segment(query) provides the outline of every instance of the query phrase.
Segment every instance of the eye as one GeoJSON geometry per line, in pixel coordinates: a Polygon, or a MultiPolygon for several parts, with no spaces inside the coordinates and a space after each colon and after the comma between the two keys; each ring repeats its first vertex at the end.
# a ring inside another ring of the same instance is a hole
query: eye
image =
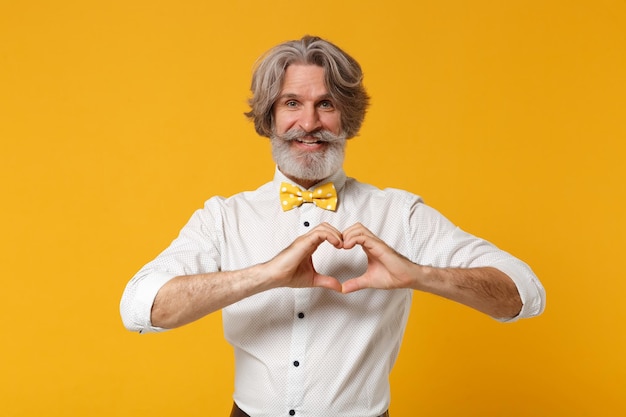
{"type": "Polygon", "coordinates": [[[296,107],[298,103],[294,100],[288,100],[285,104],[286,107],[296,107]]]}
{"type": "Polygon", "coordinates": [[[334,107],[333,103],[329,100],[324,100],[319,103],[319,107],[323,109],[330,109],[334,108],[334,107]]]}

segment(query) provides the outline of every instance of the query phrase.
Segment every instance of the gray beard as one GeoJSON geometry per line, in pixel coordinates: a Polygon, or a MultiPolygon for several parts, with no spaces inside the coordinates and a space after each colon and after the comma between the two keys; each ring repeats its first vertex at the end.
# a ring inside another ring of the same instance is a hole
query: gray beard
{"type": "Polygon", "coordinates": [[[321,131],[313,133],[306,133],[300,130],[296,130],[292,129],[282,135],[273,134],[271,138],[272,151],[272,155],[281,172],[287,176],[308,181],[316,181],[325,179],[341,169],[345,155],[346,137],[342,134],[337,136],[327,131],[321,131]],[[291,148],[291,141],[307,136],[314,136],[318,141],[326,142],[326,147],[321,151],[298,152],[291,148]]]}

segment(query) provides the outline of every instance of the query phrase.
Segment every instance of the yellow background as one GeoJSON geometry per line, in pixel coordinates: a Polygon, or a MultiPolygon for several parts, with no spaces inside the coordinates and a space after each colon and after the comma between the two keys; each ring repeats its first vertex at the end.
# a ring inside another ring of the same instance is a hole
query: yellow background
{"type": "Polygon", "coordinates": [[[272,178],[273,168],[267,140],[258,138],[244,116],[253,60],[274,44],[311,32],[334,41],[362,62],[373,101],[361,135],[348,143],[347,174],[382,187],[391,186],[414,191],[464,229],[493,241],[531,264],[548,290],[548,308],[542,317],[505,326],[458,304],[417,293],[407,333],[392,379],[392,416],[626,416],[625,204],[626,74],[626,2],[620,0],[422,1],[263,2],[259,1],[1,1],[0,8],[1,270],[0,416],[227,416],[231,404],[233,353],[223,340],[219,313],[168,334],[141,336],[123,330],[118,311],[119,298],[128,279],[174,238],[191,213],[210,197],[252,189],[272,178]]]}

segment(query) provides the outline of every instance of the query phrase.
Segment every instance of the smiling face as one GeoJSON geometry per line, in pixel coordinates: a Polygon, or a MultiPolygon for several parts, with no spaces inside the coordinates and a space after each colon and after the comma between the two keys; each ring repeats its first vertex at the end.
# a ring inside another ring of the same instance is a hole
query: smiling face
{"type": "Polygon", "coordinates": [[[282,173],[300,185],[308,188],[340,169],[344,159],[345,137],[341,129],[341,115],[326,87],[324,69],[315,65],[294,64],[289,66],[286,70],[281,92],[273,107],[274,128],[271,140],[273,157],[282,173]]]}

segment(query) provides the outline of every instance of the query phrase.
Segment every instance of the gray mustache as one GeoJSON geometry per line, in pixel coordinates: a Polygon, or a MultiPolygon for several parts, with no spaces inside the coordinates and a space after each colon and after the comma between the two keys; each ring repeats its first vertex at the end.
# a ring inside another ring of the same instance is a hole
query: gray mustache
{"type": "Polygon", "coordinates": [[[279,136],[282,139],[288,141],[294,140],[298,140],[302,139],[306,137],[312,137],[322,142],[334,143],[342,140],[343,136],[336,135],[326,130],[320,130],[313,132],[306,132],[302,130],[298,129],[292,129],[279,136]]]}

